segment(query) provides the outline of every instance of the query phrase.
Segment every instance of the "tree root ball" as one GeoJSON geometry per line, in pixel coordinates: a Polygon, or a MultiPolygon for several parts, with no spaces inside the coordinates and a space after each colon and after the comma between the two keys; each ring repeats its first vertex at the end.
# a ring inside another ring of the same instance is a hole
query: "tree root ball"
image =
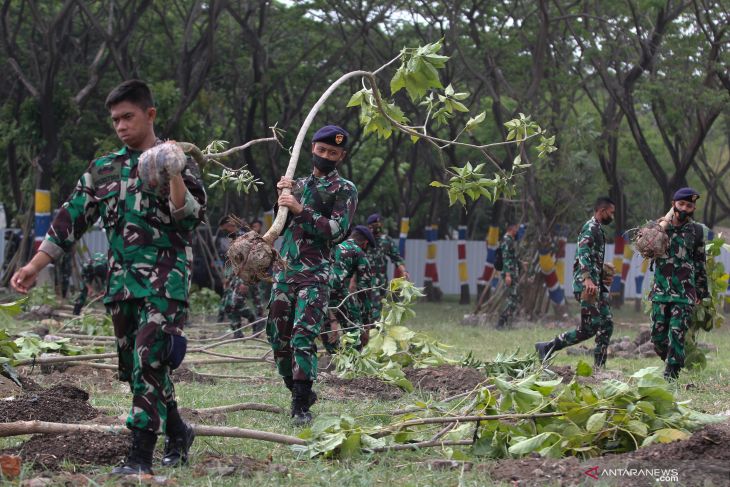
{"type": "Polygon", "coordinates": [[[655,222],[648,222],[645,226],[641,227],[633,236],[634,246],[641,256],[645,258],[652,259],[664,255],[668,248],[669,240],[668,236],[661,226],[655,222]]]}
{"type": "Polygon", "coordinates": [[[232,242],[226,254],[228,261],[233,268],[235,274],[240,278],[248,285],[254,284],[262,280],[270,279],[270,271],[274,268],[278,268],[284,265],[284,264],[278,253],[269,242],[263,239],[261,235],[254,231],[249,231],[232,242]]]}

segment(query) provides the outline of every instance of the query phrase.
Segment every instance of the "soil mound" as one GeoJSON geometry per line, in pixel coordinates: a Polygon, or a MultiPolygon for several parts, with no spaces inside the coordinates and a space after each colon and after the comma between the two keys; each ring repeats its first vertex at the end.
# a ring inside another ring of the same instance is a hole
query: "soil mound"
{"type": "Polygon", "coordinates": [[[594,485],[598,479],[605,485],[653,486],[660,482],[674,482],[678,485],[694,486],[715,485],[730,485],[730,450],[726,447],[730,439],[730,422],[706,426],[685,440],[664,444],[656,444],[625,454],[610,455],[581,462],[574,457],[557,460],[541,458],[527,458],[516,460],[503,460],[493,464],[479,465],[479,469],[488,472],[492,480],[508,482],[515,486],[534,486],[557,485],[563,486],[594,485]]]}
{"type": "Polygon", "coordinates": [[[575,378],[578,383],[591,385],[592,384],[600,384],[604,381],[610,379],[617,379],[621,380],[623,376],[621,372],[616,370],[594,369],[592,375],[587,377],[581,376],[577,376],[571,366],[564,366],[550,365],[548,369],[563,378],[563,383],[566,384],[575,378]]]}
{"type": "Polygon", "coordinates": [[[320,374],[320,383],[328,389],[323,396],[328,399],[353,399],[376,398],[382,400],[394,400],[399,398],[403,395],[403,391],[398,387],[394,385],[386,383],[378,379],[370,377],[361,377],[353,379],[342,379],[334,375],[328,374],[320,374]]]}
{"type": "Polygon", "coordinates": [[[0,401],[0,422],[26,421],[33,420],[69,423],[92,419],[100,413],[87,402],[89,397],[86,392],[70,385],[60,384],[48,389],[24,393],[12,400],[0,401]]]}
{"type": "Polygon", "coordinates": [[[70,384],[83,389],[92,389],[100,391],[110,391],[114,389],[117,384],[122,384],[118,381],[116,371],[107,369],[103,369],[92,367],[88,365],[75,365],[65,367],[62,371],[58,369],[54,369],[50,373],[42,375],[40,378],[45,386],[52,386],[59,384],[70,384]]]}
{"type": "Polygon", "coordinates": [[[180,367],[172,372],[172,379],[174,383],[191,383],[210,384],[214,384],[218,381],[214,378],[203,376],[185,367],[180,367]]]}
{"type": "Polygon", "coordinates": [[[77,432],[79,433],[55,435],[35,435],[21,445],[19,452],[25,462],[33,462],[35,469],[60,470],[64,467],[64,462],[69,462],[75,465],[84,466],[95,465],[99,466],[120,464],[129,450],[130,440],[128,435],[105,433],[77,432]]]}
{"type": "Polygon", "coordinates": [[[435,392],[448,396],[470,391],[486,380],[487,378],[484,374],[476,369],[468,367],[462,367],[451,365],[443,365],[436,367],[419,369],[409,368],[404,369],[404,372],[409,381],[413,384],[416,390],[420,389],[424,391],[435,392]]]}

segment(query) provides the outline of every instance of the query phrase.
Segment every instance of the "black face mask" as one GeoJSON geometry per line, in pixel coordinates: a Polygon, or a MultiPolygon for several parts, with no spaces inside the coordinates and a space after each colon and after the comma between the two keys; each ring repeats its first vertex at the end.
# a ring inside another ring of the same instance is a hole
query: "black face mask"
{"type": "Polygon", "coordinates": [[[678,218],[680,222],[685,222],[694,215],[694,211],[690,212],[688,212],[680,209],[675,206],[674,211],[678,218]]]}
{"type": "Polygon", "coordinates": [[[333,161],[319,156],[315,154],[312,154],[312,158],[314,166],[315,167],[324,174],[328,174],[334,170],[336,165],[336,161],[333,161]]]}
{"type": "Polygon", "coordinates": [[[614,217],[606,216],[608,217],[603,217],[600,219],[600,223],[604,225],[608,225],[612,223],[614,219],[612,218],[614,217]]]}
{"type": "Polygon", "coordinates": [[[374,235],[378,236],[377,235],[381,234],[382,230],[383,229],[379,226],[375,226],[371,227],[371,231],[374,235]]]}

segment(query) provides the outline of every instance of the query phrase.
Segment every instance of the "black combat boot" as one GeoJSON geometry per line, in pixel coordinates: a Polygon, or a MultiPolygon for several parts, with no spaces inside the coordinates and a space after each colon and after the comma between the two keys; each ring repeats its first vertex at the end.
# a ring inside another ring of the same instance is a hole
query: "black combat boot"
{"type": "Polygon", "coordinates": [[[553,353],[563,348],[559,343],[558,339],[557,337],[552,340],[547,342],[539,342],[535,344],[535,348],[538,354],[541,361],[543,362],[547,360],[551,357],[553,353]]]}
{"type": "Polygon", "coordinates": [[[296,426],[302,426],[312,422],[312,416],[309,410],[310,404],[315,403],[312,401],[314,395],[314,400],[316,401],[316,396],[312,392],[312,381],[294,381],[293,384],[292,409],[292,417],[296,426]]]}
{"type": "Polygon", "coordinates": [[[606,365],[607,355],[606,353],[602,353],[598,354],[594,354],[594,368],[596,369],[601,368],[605,368],[606,365]]]}
{"type": "MultiPolygon", "coordinates": [[[[284,376],[283,379],[286,386],[292,393],[292,399],[294,396],[294,384],[295,382],[291,376],[284,376]]],[[[316,392],[310,388],[310,392],[308,402],[308,407],[310,407],[316,403],[318,399],[316,392]]],[[[293,417],[293,411],[292,414],[293,417]]]]}
{"type": "Polygon", "coordinates": [[[496,329],[503,329],[506,327],[507,321],[504,317],[500,316],[500,317],[496,325],[496,329]]]}
{"type": "Polygon", "coordinates": [[[168,467],[175,467],[187,464],[188,460],[188,453],[195,437],[194,431],[192,427],[184,422],[180,416],[177,406],[168,407],[167,430],[167,434],[165,440],[164,451],[162,461],[162,465],[168,467]]]}
{"type": "Polygon", "coordinates": [[[83,304],[81,303],[77,303],[74,305],[73,314],[75,316],[81,315],[80,314],[81,310],[83,306],[83,304]]]}
{"type": "Polygon", "coordinates": [[[131,475],[148,474],[153,475],[152,466],[152,462],[154,450],[157,439],[157,435],[154,432],[132,429],[132,444],[129,453],[121,466],[115,467],[112,471],[112,475],[131,475]]]}
{"type": "Polygon", "coordinates": [[[667,382],[673,382],[677,380],[681,369],[681,366],[675,364],[671,364],[667,363],[665,367],[664,377],[667,382]]]}

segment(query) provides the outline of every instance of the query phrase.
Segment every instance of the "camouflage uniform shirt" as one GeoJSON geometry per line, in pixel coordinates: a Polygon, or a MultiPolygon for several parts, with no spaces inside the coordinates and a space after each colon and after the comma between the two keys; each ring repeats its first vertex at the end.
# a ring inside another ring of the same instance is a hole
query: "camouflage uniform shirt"
{"type": "MultiPolygon", "coordinates": [[[[333,263],[329,283],[331,291],[330,306],[337,306],[349,293],[348,289],[351,277],[356,274],[356,283],[358,291],[373,287],[375,280],[370,263],[365,253],[353,239],[349,239],[335,247],[332,253],[333,263]]],[[[362,317],[368,324],[373,317],[373,304],[375,300],[374,289],[357,294],[357,301],[362,304],[362,317]]]]}
{"type": "Polygon", "coordinates": [[[601,224],[597,221],[594,216],[584,224],[578,237],[576,252],[573,269],[573,291],[577,295],[583,292],[585,278],[590,277],[591,281],[598,286],[600,286],[602,291],[608,291],[602,283],[602,272],[605,256],[605,234],[601,224]]]}
{"type": "Polygon", "coordinates": [[[377,287],[381,288],[380,294],[385,294],[385,287],[387,284],[387,272],[388,258],[396,266],[405,264],[404,260],[400,254],[398,245],[391,237],[386,234],[380,234],[375,237],[378,245],[374,247],[368,247],[367,252],[369,260],[373,269],[373,273],[375,277],[375,282],[377,287]]]}
{"type": "Polygon", "coordinates": [[[192,256],[192,232],[203,218],[206,202],[206,195],[196,163],[189,157],[182,176],[187,189],[183,206],[177,209],[173,208],[168,196],[161,194],[138,178],[138,160],[141,153],[125,147],[92,162],[79,180],[72,194],[59,211],[39,249],[55,259],[70,248],[100,216],[109,242],[108,261],[110,271],[104,303],[156,296],[181,301],[187,300],[190,285],[192,256]]]}
{"type": "Polygon", "coordinates": [[[654,259],[654,277],[652,289],[650,293],[650,300],[654,302],[667,303],[680,303],[693,305],[697,299],[702,299],[708,296],[708,281],[706,271],[706,258],[702,225],[690,221],[680,226],[669,225],[666,232],[669,237],[669,244],[667,255],[654,259]]]}
{"type": "Polygon", "coordinates": [[[313,175],[295,180],[291,192],[303,206],[303,211],[298,215],[291,215],[288,226],[284,233],[281,249],[281,255],[288,265],[275,276],[275,281],[292,284],[328,284],[330,269],[330,253],[334,242],[341,240],[348,234],[356,208],[358,199],[357,190],[353,183],[339,175],[336,169],[320,179],[313,175]]]}
{"type": "Polygon", "coordinates": [[[509,234],[505,234],[500,243],[500,247],[502,254],[503,265],[502,270],[503,279],[508,272],[512,278],[515,283],[519,275],[519,262],[516,253],[516,240],[509,234]]]}

